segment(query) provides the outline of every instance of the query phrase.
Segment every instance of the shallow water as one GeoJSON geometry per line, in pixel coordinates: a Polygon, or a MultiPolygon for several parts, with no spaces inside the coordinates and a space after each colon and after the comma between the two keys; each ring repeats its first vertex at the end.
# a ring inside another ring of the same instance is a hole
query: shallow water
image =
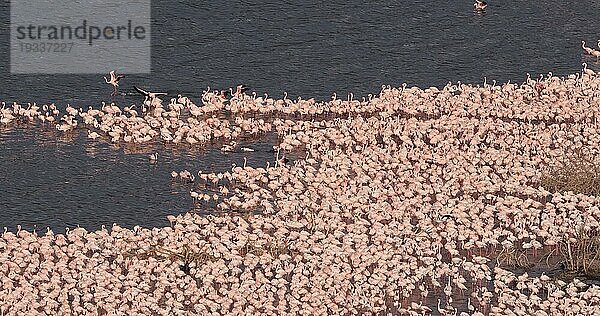
{"type": "Polygon", "coordinates": [[[0,201],[4,225],[13,228],[20,224],[24,228],[31,229],[37,224],[38,231],[48,226],[58,231],[63,231],[65,226],[72,227],[80,226],[89,229],[95,229],[103,225],[109,226],[113,223],[128,227],[139,225],[148,227],[167,225],[166,215],[182,213],[194,207],[189,192],[192,185],[171,180],[171,171],[187,169],[193,172],[200,170],[223,171],[230,169],[232,162],[242,166],[245,156],[249,166],[263,166],[265,161],[273,161],[272,148],[265,142],[244,145],[256,149],[252,154],[237,152],[224,153],[219,150],[191,150],[187,148],[171,148],[158,145],[153,148],[131,147],[119,148],[103,141],[88,139],[83,129],[69,134],[62,135],[47,127],[0,128],[0,148],[4,149],[0,163],[0,182],[3,188],[0,201]],[[156,164],[149,163],[148,156],[152,149],[159,152],[159,160],[156,164]]]}
{"type": "MultiPolygon", "coordinates": [[[[476,83],[487,77],[488,82],[523,81],[526,73],[537,74],[552,71],[556,76],[578,72],[582,61],[594,62],[583,57],[580,42],[584,38],[591,47],[598,36],[600,3],[575,1],[563,2],[493,1],[484,15],[474,13],[470,2],[388,1],[305,2],[301,5],[283,2],[259,2],[245,1],[214,3],[210,6],[154,1],[152,32],[152,75],[129,75],[122,81],[121,91],[130,92],[134,84],[176,94],[180,93],[190,96],[195,102],[205,87],[224,88],[244,83],[260,94],[265,92],[278,97],[286,90],[293,97],[328,99],[333,92],[345,96],[349,91],[358,96],[378,93],[382,84],[400,85],[441,86],[449,80],[476,83]]],[[[148,165],[147,156],[153,149],[139,153],[88,140],[83,134],[63,139],[43,128],[0,130],[0,193],[1,226],[50,227],[60,231],[66,226],[80,225],[89,229],[111,224],[152,226],[166,224],[165,215],[185,211],[193,206],[187,188],[171,185],[169,171],[183,169],[216,171],[228,168],[234,163],[241,164],[245,155],[253,165],[263,165],[274,156],[263,143],[264,152],[225,154],[215,150],[199,151],[159,149],[161,159],[157,165],[148,165]]],[[[13,75],[9,73],[8,32],[0,32],[0,99],[4,101],[70,103],[77,106],[98,105],[101,100],[111,100],[110,89],[99,75],[13,75]]],[[[0,2],[0,29],[9,30],[9,2],[0,2]]],[[[136,95],[114,97],[115,102],[126,105],[140,100],[136,95]]]]}

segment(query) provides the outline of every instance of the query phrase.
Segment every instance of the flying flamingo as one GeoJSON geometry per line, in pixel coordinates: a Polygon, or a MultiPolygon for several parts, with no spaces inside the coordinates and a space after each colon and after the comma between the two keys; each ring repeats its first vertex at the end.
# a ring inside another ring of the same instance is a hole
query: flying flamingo
{"type": "Polygon", "coordinates": [[[121,79],[124,78],[124,75],[117,75],[115,71],[114,70],[109,72],[110,78],[110,80],[105,77],[104,78],[106,83],[112,85],[113,87],[113,93],[110,95],[114,95],[113,96],[117,94],[117,87],[120,85],[118,84],[121,79]]]}
{"type": "Polygon", "coordinates": [[[144,96],[144,102],[150,100],[151,104],[158,96],[163,95],[167,95],[167,93],[159,93],[147,91],[142,89],[135,86],[134,87],[134,88],[136,91],[144,96]]]}

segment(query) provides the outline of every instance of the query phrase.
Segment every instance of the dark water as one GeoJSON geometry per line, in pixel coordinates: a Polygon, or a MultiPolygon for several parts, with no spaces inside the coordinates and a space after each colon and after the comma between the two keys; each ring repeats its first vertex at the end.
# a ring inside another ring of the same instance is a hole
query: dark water
{"type": "Polygon", "coordinates": [[[36,225],[39,230],[48,226],[57,231],[63,231],[65,226],[74,227],[78,225],[90,229],[98,228],[102,225],[110,226],[114,222],[127,227],[165,225],[167,215],[180,213],[194,208],[189,192],[194,187],[190,184],[172,180],[170,173],[174,170],[224,172],[231,168],[233,163],[242,166],[246,157],[248,165],[255,167],[264,166],[266,162],[274,163],[272,148],[268,143],[244,143],[240,145],[256,149],[253,153],[228,152],[212,149],[197,150],[162,146],[118,148],[109,143],[88,139],[84,129],[65,135],[47,127],[19,127],[15,128],[0,128],[0,145],[2,157],[0,161],[0,183],[2,187],[0,198],[1,225],[13,228],[19,225],[30,230],[36,225]],[[159,151],[159,160],[155,163],[149,163],[148,154],[159,151]]]}
{"type": "MultiPolygon", "coordinates": [[[[600,36],[600,2],[593,1],[490,1],[486,14],[474,14],[471,1],[327,1],[277,2],[229,1],[191,4],[183,1],[154,1],[152,12],[152,73],[148,75],[128,75],[121,85],[122,91],[130,91],[133,84],[197,98],[206,87],[227,88],[243,82],[260,94],[280,95],[286,90],[290,96],[314,97],[318,100],[328,99],[334,91],[343,96],[352,91],[356,97],[378,92],[382,84],[400,85],[441,86],[450,81],[479,84],[487,76],[488,82],[523,81],[526,73],[537,74],[551,71],[558,76],[580,71],[582,61],[594,62],[583,56],[579,41],[584,40],[592,47],[600,36]]],[[[0,130],[0,226],[32,225],[49,226],[58,229],[75,223],[91,229],[114,222],[129,226],[136,224],[147,226],[164,224],[164,214],[183,211],[191,206],[186,189],[170,187],[169,173],[172,169],[213,170],[229,167],[239,156],[229,156],[216,152],[179,153],[160,150],[166,163],[152,166],[147,163],[146,154],[127,154],[123,150],[89,141],[80,135],[71,143],[58,140],[55,135],[33,130],[0,130]]],[[[8,65],[9,1],[1,1],[0,9],[0,99],[4,101],[70,103],[80,107],[110,99],[111,88],[104,83],[101,75],[10,75],[8,65]]],[[[122,104],[140,101],[138,97],[120,96],[114,100],[122,104]]],[[[252,158],[261,165],[273,156],[256,154],[252,158]]],[[[599,69],[597,63],[589,68],[599,69]]]]}
{"type": "MultiPolygon", "coordinates": [[[[400,86],[402,82],[423,87],[446,84],[448,80],[474,83],[483,81],[483,76],[500,81],[523,81],[526,72],[533,74],[552,72],[558,76],[581,70],[582,52],[579,41],[584,40],[592,47],[600,36],[600,1],[522,1],[491,1],[485,15],[474,14],[471,1],[303,1],[298,3],[282,1],[219,1],[208,4],[183,1],[153,1],[152,16],[152,75],[129,76],[122,84],[125,90],[135,84],[175,93],[182,92],[197,96],[208,86],[225,88],[244,82],[258,92],[279,95],[286,91],[292,96],[314,97],[327,100],[335,90],[339,95],[354,92],[355,96],[378,92],[382,83],[400,86]]],[[[0,4],[0,78],[2,99],[6,101],[49,101],[97,104],[99,99],[107,99],[110,89],[99,75],[71,76],[8,75],[8,3],[3,0],[0,4]]]]}

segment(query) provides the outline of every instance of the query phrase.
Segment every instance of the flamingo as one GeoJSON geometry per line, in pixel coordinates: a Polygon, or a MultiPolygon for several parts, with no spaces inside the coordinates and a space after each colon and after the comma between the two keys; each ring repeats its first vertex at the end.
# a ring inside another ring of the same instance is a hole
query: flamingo
{"type": "Polygon", "coordinates": [[[600,50],[592,50],[591,55],[595,57],[596,57],[596,61],[597,63],[600,59],[600,50]]]}
{"type": "Polygon", "coordinates": [[[150,163],[156,163],[158,159],[158,153],[154,153],[150,155],[149,154],[148,160],[149,158],[150,163]]]}
{"type": "Polygon", "coordinates": [[[582,71],[583,73],[588,75],[590,76],[594,76],[596,74],[593,70],[589,69],[587,69],[587,63],[583,62],[585,63],[582,63],[583,68],[582,71]]]}
{"type": "Polygon", "coordinates": [[[113,96],[117,94],[117,88],[119,85],[119,81],[126,76],[122,75],[118,75],[117,76],[116,71],[113,70],[109,72],[110,77],[110,81],[107,77],[104,77],[105,82],[113,86],[113,93],[110,95],[114,95],[113,96]]]}
{"type": "Polygon", "coordinates": [[[475,0],[477,1],[473,4],[476,10],[482,11],[486,9],[487,7],[487,2],[482,0],[475,0]]]}
{"type": "Polygon", "coordinates": [[[581,43],[582,43],[582,47],[587,54],[591,55],[594,50],[591,48],[585,46],[586,42],[582,40],[581,43]]]}
{"type": "Polygon", "coordinates": [[[154,99],[155,99],[159,96],[163,95],[167,95],[167,93],[159,92],[152,92],[144,90],[135,86],[134,87],[134,88],[136,91],[144,96],[144,101],[142,102],[150,101],[150,103],[153,103],[154,99]]]}

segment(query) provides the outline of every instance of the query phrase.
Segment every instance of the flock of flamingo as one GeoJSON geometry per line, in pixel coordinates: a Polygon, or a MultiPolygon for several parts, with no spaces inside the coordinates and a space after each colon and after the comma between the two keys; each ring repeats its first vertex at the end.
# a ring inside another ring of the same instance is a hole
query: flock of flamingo
{"type": "MultiPolygon", "coordinates": [[[[184,146],[241,150],[237,142],[277,133],[276,162],[263,167],[237,166],[222,172],[172,171],[172,180],[189,186],[190,196],[209,216],[193,212],[169,217],[170,227],[125,229],[117,225],[95,231],[78,228],[62,233],[4,229],[0,239],[0,315],[257,315],[355,315],[598,315],[600,311],[600,287],[582,279],[562,280],[537,271],[518,271],[502,265],[499,253],[518,252],[526,256],[555,250],[558,244],[574,242],[576,231],[598,232],[600,216],[600,198],[569,192],[549,192],[540,185],[541,171],[577,150],[584,150],[597,157],[600,152],[600,77],[586,69],[568,77],[544,76],[518,83],[471,85],[458,82],[428,89],[383,86],[379,94],[356,100],[351,96],[320,103],[312,99],[278,99],[232,90],[230,94],[206,89],[199,104],[182,95],[163,105],[160,95],[147,95],[142,105],[125,107],[103,103],[100,109],[67,107],[63,113],[54,105],[1,105],[0,127],[29,124],[56,126],[57,133],[70,133],[75,129],[87,129],[89,139],[127,146],[160,142],[184,146]]],[[[165,163],[157,152],[149,157],[150,163],[165,163]]]]}

